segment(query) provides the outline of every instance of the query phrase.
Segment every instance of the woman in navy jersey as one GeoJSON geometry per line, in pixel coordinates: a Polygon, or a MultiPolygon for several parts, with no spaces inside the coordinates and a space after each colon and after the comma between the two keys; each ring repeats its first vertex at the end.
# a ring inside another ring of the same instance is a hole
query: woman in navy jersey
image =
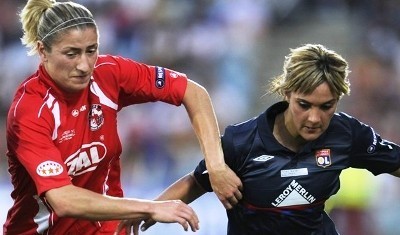
{"type": "MultiPolygon", "coordinates": [[[[147,65],[127,58],[109,55],[99,55],[99,32],[95,21],[89,10],[82,5],[71,2],[56,2],[52,0],[29,0],[20,13],[24,34],[21,42],[29,48],[29,55],[39,54],[40,62],[38,70],[24,81],[18,88],[10,108],[7,121],[7,141],[9,168],[14,189],[11,195],[15,203],[8,213],[4,228],[4,234],[113,234],[117,227],[119,219],[153,219],[160,222],[181,224],[185,230],[191,229],[195,232],[198,228],[198,218],[192,208],[179,200],[169,200],[157,202],[132,198],[124,198],[120,178],[120,156],[122,149],[117,130],[117,114],[123,108],[134,104],[159,101],[175,105],[184,105],[200,143],[210,172],[214,191],[226,208],[231,208],[241,197],[239,178],[225,164],[221,147],[219,130],[210,98],[206,90],[200,85],[188,79],[186,75],[163,67],[147,65]]],[[[125,232],[131,232],[129,226],[125,232]]]]}
{"type": "MultiPolygon", "coordinates": [[[[243,197],[237,205],[227,211],[228,221],[228,235],[258,234],[279,235],[334,235],[339,234],[333,222],[324,210],[324,202],[339,191],[339,176],[344,169],[351,167],[365,169],[376,175],[387,173],[400,177],[400,146],[384,139],[369,126],[347,114],[335,112],[341,96],[350,94],[350,84],[347,77],[349,72],[347,61],[335,52],[319,44],[307,44],[291,50],[290,54],[284,60],[283,73],[272,80],[269,92],[281,96],[283,101],[274,104],[258,116],[238,124],[231,125],[226,128],[222,140],[225,162],[239,177],[243,184],[243,197]]],[[[169,187],[157,198],[158,200],[177,199],[190,203],[205,193],[212,191],[208,169],[204,161],[201,161],[194,171],[181,178],[169,187]]],[[[140,228],[144,230],[156,223],[149,219],[140,228]]],[[[138,221],[124,221],[128,224],[138,221]]]]}

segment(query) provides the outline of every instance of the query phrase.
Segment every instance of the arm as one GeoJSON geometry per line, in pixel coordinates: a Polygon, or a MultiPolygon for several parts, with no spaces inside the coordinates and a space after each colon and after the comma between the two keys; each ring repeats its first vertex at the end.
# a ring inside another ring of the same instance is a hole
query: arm
{"type": "Polygon", "coordinates": [[[157,201],[178,199],[188,204],[192,202],[207,192],[197,183],[197,182],[193,174],[193,172],[190,173],[184,176],[175,182],[162,192],[156,199],[157,201]]]}
{"type": "Polygon", "coordinates": [[[107,220],[130,219],[136,220],[145,219],[151,219],[160,222],[168,223],[179,222],[186,231],[190,225],[192,231],[198,230],[198,219],[193,209],[179,200],[161,201],[153,201],[128,198],[120,198],[103,195],[78,187],[71,185],[61,187],[49,190],[45,194],[46,199],[58,216],[63,217],[70,217],[87,219],[92,220],[107,220]]]}
{"type": "MultiPolygon", "coordinates": [[[[164,200],[168,200],[179,199],[188,204],[192,202],[207,192],[197,183],[192,171],[178,180],[171,185],[160,194],[156,199],[157,201],[164,200]]],[[[146,219],[141,226],[141,230],[144,231],[156,223],[153,219],[146,219]]],[[[133,224],[136,231],[139,224],[133,224]]],[[[128,220],[127,224],[131,223],[128,220]]]]}
{"type": "Polygon", "coordinates": [[[200,143],[201,149],[204,155],[208,171],[210,176],[210,180],[213,190],[226,209],[229,209],[239,201],[242,197],[240,190],[242,187],[241,181],[233,171],[225,164],[220,139],[220,133],[213,107],[208,93],[202,86],[188,79],[188,86],[184,96],[183,103],[187,111],[196,134],[200,143]]]}

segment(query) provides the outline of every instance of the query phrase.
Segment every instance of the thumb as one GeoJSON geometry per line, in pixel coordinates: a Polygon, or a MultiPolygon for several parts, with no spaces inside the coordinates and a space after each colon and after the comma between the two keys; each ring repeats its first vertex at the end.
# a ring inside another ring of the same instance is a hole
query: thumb
{"type": "Polygon", "coordinates": [[[149,219],[147,220],[142,224],[140,228],[142,232],[143,231],[146,231],[149,227],[153,226],[156,222],[156,221],[152,219],[149,219]]]}

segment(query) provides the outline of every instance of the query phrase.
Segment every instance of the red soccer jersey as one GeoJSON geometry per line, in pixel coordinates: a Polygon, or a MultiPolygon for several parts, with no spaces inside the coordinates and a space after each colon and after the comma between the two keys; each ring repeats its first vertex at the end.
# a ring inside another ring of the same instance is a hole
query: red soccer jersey
{"type": "Polygon", "coordinates": [[[117,131],[117,114],[123,107],[139,103],[161,101],[176,105],[181,104],[187,84],[187,78],[185,74],[154,66],[150,66],[120,57],[112,56],[99,56],[89,86],[78,94],[67,94],[58,88],[41,65],[37,72],[22,83],[17,91],[8,114],[7,127],[7,140],[9,168],[14,189],[11,195],[15,203],[9,211],[4,227],[4,234],[94,234],[98,232],[114,232],[116,222],[98,222],[67,218],[59,218],[45,201],[44,193],[50,189],[72,184],[102,194],[123,197],[120,178],[120,161],[121,145],[117,131]]]}

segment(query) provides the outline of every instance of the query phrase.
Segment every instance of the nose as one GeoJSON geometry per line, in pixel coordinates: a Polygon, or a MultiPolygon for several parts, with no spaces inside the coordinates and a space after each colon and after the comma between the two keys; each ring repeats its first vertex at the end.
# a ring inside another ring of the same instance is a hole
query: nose
{"type": "Polygon", "coordinates": [[[90,71],[90,65],[88,56],[84,53],[78,58],[77,63],[76,69],[84,73],[88,73],[86,72],[90,71]]]}
{"type": "Polygon", "coordinates": [[[317,108],[311,108],[309,111],[308,117],[308,121],[311,123],[316,124],[314,123],[319,123],[321,120],[321,111],[317,108]]]}

